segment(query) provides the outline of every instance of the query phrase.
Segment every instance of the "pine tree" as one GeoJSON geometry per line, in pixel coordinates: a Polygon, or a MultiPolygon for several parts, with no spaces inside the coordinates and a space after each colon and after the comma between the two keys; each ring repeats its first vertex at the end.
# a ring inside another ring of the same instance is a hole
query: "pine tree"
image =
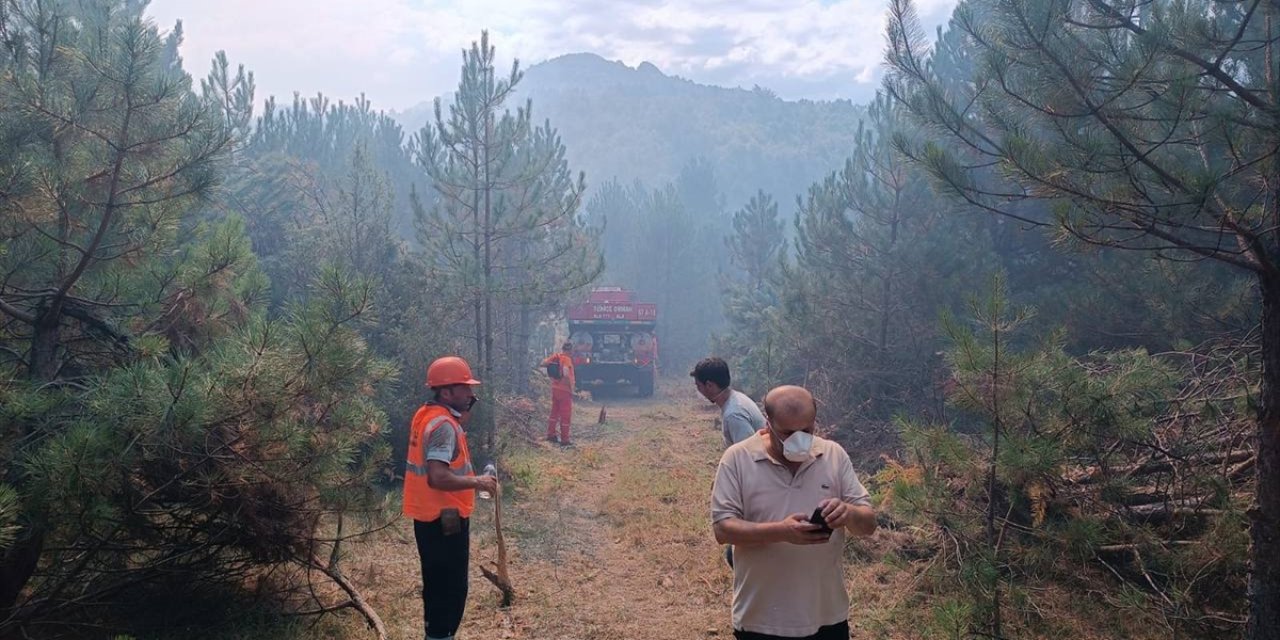
{"type": "Polygon", "coordinates": [[[324,575],[358,601],[336,565],[343,521],[377,521],[381,510],[370,480],[388,451],[380,431],[385,418],[371,400],[372,389],[393,375],[393,368],[370,352],[357,327],[371,313],[371,285],[334,268],[315,272],[308,295],[271,318],[266,312],[267,284],[249,244],[242,217],[215,213],[214,199],[251,113],[252,79],[219,55],[198,94],[176,55],[179,30],[164,38],[142,14],[146,2],[36,2],[0,1],[0,113],[0,273],[0,428],[8,445],[0,455],[0,538],[8,537],[0,567],[0,635],[10,636],[29,621],[73,623],[91,602],[100,612],[145,589],[217,584],[240,588],[250,573],[286,566],[324,575]]]}
{"type": "MultiPolygon", "coordinates": [[[[513,112],[503,108],[523,76],[517,60],[506,77],[495,74],[496,52],[485,33],[464,52],[461,79],[446,119],[442,102],[435,102],[435,121],[417,134],[410,145],[416,162],[431,180],[437,200],[418,203],[419,238],[425,267],[433,276],[446,279],[463,296],[445,303],[469,306],[468,337],[481,379],[500,391],[518,385],[510,376],[525,375],[532,326],[537,316],[560,307],[569,295],[591,283],[603,269],[594,234],[577,216],[585,183],[583,174],[573,175],[568,166],[563,143],[550,123],[533,124],[531,101],[513,112]],[[503,367],[503,352],[508,363],[516,363],[514,369],[503,367]]],[[[483,405],[472,421],[486,446],[494,446],[492,419],[483,405]]]]}
{"type": "Polygon", "coordinates": [[[732,222],[734,233],[725,240],[730,252],[730,261],[744,272],[746,287],[759,290],[777,269],[778,262],[785,254],[785,244],[784,226],[778,214],[778,207],[771,195],[759,190],[743,208],[734,213],[732,222]]]}
{"type": "Polygon", "coordinates": [[[868,109],[868,116],[856,138],[858,143],[843,168],[813,185],[797,207],[795,257],[782,289],[791,353],[786,359],[798,365],[786,375],[822,386],[832,410],[824,412],[842,426],[858,418],[882,423],[896,412],[929,410],[939,339],[935,318],[940,311],[957,308],[962,302],[960,293],[997,264],[980,229],[946,214],[948,209],[932,195],[920,171],[890,146],[893,137],[903,126],[903,112],[882,97],[868,109]]]}
{"type": "Polygon", "coordinates": [[[1250,639],[1280,638],[1280,533],[1280,277],[1276,257],[1280,255],[1278,134],[1275,48],[1280,10],[1273,3],[1208,0],[1158,4],[1143,0],[974,0],[958,6],[951,27],[973,63],[973,75],[962,79],[940,77],[926,50],[910,0],[895,0],[889,29],[891,77],[885,86],[927,127],[931,137],[902,135],[899,146],[928,169],[942,189],[973,207],[1056,230],[1060,238],[1154,254],[1174,260],[1214,260],[1254,277],[1261,300],[1262,372],[1257,427],[1258,462],[1255,507],[1251,510],[1252,568],[1249,587],[1250,639]],[[1028,215],[1016,205],[1035,199],[1046,203],[1041,215],[1028,215]]]}
{"type": "Polygon", "coordinates": [[[733,234],[725,239],[732,265],[742,272],[736,277],[732,273],[725,278],[722,295],[724,312],[727,322],[726,331],[716,339],[716,351],[735,358],[734,382],[742,388],[761,393],[774,385],[783,366],[779,315],[781,276],[787,260],[785,227],[779,217],[777,205],[769,194],[760,191],[733,215],[733,234]]]}
{"type": "Polygon", "coordinates": [[[1109,582],[1108,590],[1128,595],[1108,602],[1121,615],[1167,628],[1173,635],[1220,637],[1232,628],[1230,617],[1244,608],[1239,596],[1245,582],[1242,493],[1250,452],[1219,449],[1222,435],[1231,443],[1249,430],[1246,406],[1231,398],[1249,385],[1250,368],[1235,344],[1204,354],[1151,355],[1138,348],[1073,356],[1065,350],[1062,330],[1034,336],[1030,321],[1036,311],[1012,304],[1001,276],[988,293],[974,297],[963,314],[945,314],[948,423],[900,422],[906,465],[892,460],[880,474],[884,512],[924,526],[921,542],[936,548],[936,557],[927,573],[935,611],[946,616],[952,637],[974,634],[993,637],[1041,636],[1056,623],[1053,613],[1029,604],[1046,581],[1093,606],[1100,581],[1109,582]]]}
{"type": "MultiPolygon", "coordinates": [[[[167,65],[164,40],[141,17],[142,4],[35,2],[12,0],[0,4],[0,30],[9,35],[0,54],[0,106],[4,161],[0,174],[4,248],[0,255],[6,277],[0,288],[0,311],[5,321],[4,338],[16,375],[38,385],[58,387],[129,355],[133,348],[122,326],[140,305],[174,305],[178,302],[170,291],[139,299],[130,285],[147,273],[137,265],[178,236],[184,211],[216,185],[215,166],[233,141],[221,105],[191,92],[190,78],[167,65]]],[[[35,567],[45,534],[45,514],[28,512],[20,540],[8,549],[0,569],[0,607],[11,607],[35,567]]],[[[38,430],[30,424],[19,427],[16,436],[32,438],[38,430]]],[[[22,487],[26,482],[11,465],[8,481],[22,487]]],[[[239,102],[228,106],[241,111],[249,106],[239,102]]]]}

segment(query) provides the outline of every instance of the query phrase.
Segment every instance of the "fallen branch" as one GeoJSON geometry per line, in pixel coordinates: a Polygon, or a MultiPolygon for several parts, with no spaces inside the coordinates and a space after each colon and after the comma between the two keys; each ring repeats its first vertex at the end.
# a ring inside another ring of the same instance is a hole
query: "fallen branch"
{"type": "Polygon", "coordinates": [[[1252,456],[1246,460],[1237,464],[1229,469],[1226,474],[1227,480],[1237,480],[1251,471],[1256,466],[1257,460],[1257,456],[1252,456]]]}
{"type": "Polygon", "coordinates": [[[1187,499],[1158,504],[1141,505],[1127,508],[1125,514],[1131,517],[1135,517],[1148,521],[1161,521],[1179,517],[1205,517],[1225,514],[1226,510],[1214,508],[1206,508],[1198,506],[1203,503],[1198,499],[1187,499]]]}
{"type": "Polygon", "coordinates": [[[375,631],[378,640],[386,640],[388,636],[384,625],[377,613],[365,600],[353,583],[335,566],[329,565],[313,554],[310,559],[310,567],[318,570],[331,579],[344,591],[349,598],[349,602],[330,608],[320,610],[338,609],[349,607],[353,608],[360,612],[364,617],[368,626],[375,631]]]}
{"type": "Polygon", "coordinates": [[[1131,492],[1114,501],[1119,505],[1134,507],[1167,502],[1179,499],[1165,491],[1157,489],[1148,488],[1142,490],[1131,492]]]}
{"type": "Polygon", "coordinates": [[[507,555],[504,537],[502,532],[501,517],[501,487],[499,486],[493,497],[494,509],[494,523],[498,548],[498,554],[497,561],[494,565],[494,571],[482,564],[479,568],[484,576],[501,591],[502,595],[501,607],[505,608],[511,606],[514,596],[514,589],[510,581],[507,569],[507,555]]]}
{"type": "Polygon", "coordinates": [[[1119,553],[1131,554],[1144,547],[1148,548],[1158,546],[1172,547],[1177,546],[1191,546],[1201,544],[1200,542],[1189,540],[1173,540],[1157,543],[1141,545],[1135,543],[1102,545],[1096,548],[1097,553],[1104,554],[1121,554],[1119,553]]]}
{"type": "Polygon", "coordinates": [[[1136,565],[1141,572],[1147,583],[1153,592],[1159,595],[1164,602],[1170,607],[1175,607],[1173,601],[1159,588],[1146,569],[1145,563],[1139,551],[1136,547],[1132,552],[1136,565]]]}
{"type": "Polygon", "coordinates": [[[1253,449],[1237,449],[1191,455],[1178,459],[1164,458],[1148,460],[1138,463],[1116,467],[1102,468],[1095,467],[1081,470],[1067,476],[1066,481],[1075,484],[1089,484],[1115,477],[1140,476],[1155,473],[1173,471],[1175,464],[1197,465],[1218,464],[1231,464],[1246,461],[1255,455],[1253,449]]]}

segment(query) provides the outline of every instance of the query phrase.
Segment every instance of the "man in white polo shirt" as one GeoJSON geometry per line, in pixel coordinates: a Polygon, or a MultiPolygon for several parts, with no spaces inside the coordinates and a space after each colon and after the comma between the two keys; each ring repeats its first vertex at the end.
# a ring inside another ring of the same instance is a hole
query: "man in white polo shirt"
{"type": "Polygon", "coordinates": [[[771,390],[765,399],[766,429],[726,449],[719,464],[711,501],[713,528],[717,542],[735,545],[732,622],[737,640],[766,640],[774,638],[804,638],[814,640],[848,640],[849,599],[843,582],[842,551],[846,535],[867,536],[876,530],[875,514],[846,452],[836,443],[812,435],[817,407],[811,393],[801,387],[785,386],[771,390]],[[816,508],[829,531],[808,521],[816,508]]]}

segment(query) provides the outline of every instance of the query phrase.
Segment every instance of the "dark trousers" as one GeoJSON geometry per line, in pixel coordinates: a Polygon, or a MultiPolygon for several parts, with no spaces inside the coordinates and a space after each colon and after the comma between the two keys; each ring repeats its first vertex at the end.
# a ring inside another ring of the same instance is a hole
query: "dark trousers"
{"type": "Polygon", "coordinates": [[[463,518],[460,532],[445,536],[439,519],[429,522],[414,521],[414,532],[420,558],[423,586],[422,592],[426,634],[427,638],[450,638],[455,634],[463,616],[468,591],[469,543],[469,519],[463,518]]]}
{"type": "Polygon", "coordinates": [[[788,638],[784,637],[738,630],[734,631],[735,640],[850,640],[850,631],[848,621],[835,624],[821,627],[817,633],[799,638],[788,638]]]}

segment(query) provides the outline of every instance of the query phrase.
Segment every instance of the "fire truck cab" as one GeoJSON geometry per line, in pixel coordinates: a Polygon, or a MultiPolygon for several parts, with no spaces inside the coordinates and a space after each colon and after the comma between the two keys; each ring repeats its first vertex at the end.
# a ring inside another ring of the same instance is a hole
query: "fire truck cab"
{"type": "Polygon", "coordinates": [[[592,290],[586,302],[572,305],[567,310],[570,339],[573,345],[576,385],[579,390],[605,387],[634,386],[641,397],[653,396],[657,367],[657,308],[655,304],[634,301],[632,292],[618,287],[600,287],[592,290]]]}

